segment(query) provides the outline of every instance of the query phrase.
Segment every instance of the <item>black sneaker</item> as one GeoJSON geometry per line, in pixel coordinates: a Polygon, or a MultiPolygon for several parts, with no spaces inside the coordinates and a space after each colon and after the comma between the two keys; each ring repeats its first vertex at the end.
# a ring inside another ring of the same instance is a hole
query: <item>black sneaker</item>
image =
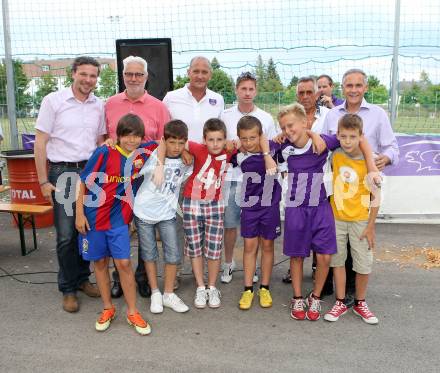
{"type": "Polygon", "coordinates": [[[120,298],[123,294],[123,290],[120,282],[118,281],[114,281],[111,290],[111,297],[114,298],[120,298]]]}
{"type": "Polygon", "coordinates": [[[290,268],[284,276],[283,275],[282,282],[288,284],[286,283],[291,283],[292,281],[291,277],[290,268]]]}

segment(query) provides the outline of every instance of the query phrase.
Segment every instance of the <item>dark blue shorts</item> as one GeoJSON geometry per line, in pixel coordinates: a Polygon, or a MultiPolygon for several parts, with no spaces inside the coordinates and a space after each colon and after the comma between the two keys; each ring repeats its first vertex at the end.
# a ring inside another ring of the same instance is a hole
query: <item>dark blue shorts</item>
{"type": "Polygon", "coordinates": [[[79,250],[84,260],[91,261],[95,261],[107,257],[112,257],[116,259],[130,259],[130,245],[129,228],[127,224],[119,227],[103,231],[98,231],[94,230],[88,231],[86,235],[79,234],[78,239],[79,250]]]}

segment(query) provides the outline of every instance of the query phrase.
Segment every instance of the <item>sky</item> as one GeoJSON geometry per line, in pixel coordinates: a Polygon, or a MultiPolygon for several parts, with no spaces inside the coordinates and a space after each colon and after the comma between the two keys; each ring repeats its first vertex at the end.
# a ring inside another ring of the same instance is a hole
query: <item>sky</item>
{"type": "MultiPolygon", "coordinates": [[[[174,75],[184,75],[190,59],[195,55],[216,56],[225,71],[234,77],[244,70],[253,70],[259,53],[266,62],[272,56],[284,84],[288,83],[293,75],[299,76],[326,73],[339,80],[345,70],[354,67],[362,68],[370,75],[376,75],[384,84],[389,85],[394,39],[395,0],[375,0],[355,2],[351,0],[317,0],[297,1],[263,0],[246,1],[242,0],[203,1],[139,0],[9,0],[12,48],[14,56],[26,61],[41,58],[69,57],[84,54],[96,56],[115,57],[115,39],[171,37],[172,41],[174,75]]],[[[399,80],[418,79],[421,71],[425,69],[434,82],[440,82],[440,0],[418,0],[416,7],[414,1],[401,0],[399,51],[399,80]]],[[[3,31],[0,43],[0,53],[4,54],[3,31]]]]}

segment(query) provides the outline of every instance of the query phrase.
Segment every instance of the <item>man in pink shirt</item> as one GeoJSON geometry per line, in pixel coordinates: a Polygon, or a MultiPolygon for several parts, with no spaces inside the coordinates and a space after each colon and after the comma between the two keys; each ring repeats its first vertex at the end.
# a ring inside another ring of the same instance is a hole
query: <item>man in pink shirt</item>
{"type": "MultiPolygon", "coordinates": [[[[160,100],[148,94],[144,87],[148,78],[147,63],[142,57],[129,56],[123,60],[123,77],[126,90],[109,98],[105,105],[105,117],[108,137],[115,141],[116,139],[116,129],[119,119],[126,114],[130,113],[138,115],[143,121],[145,128],[145,141],[156,140],[160,140],[163,135],[164,125],[171,119],[167,108],[160,100]]],[[[142,259],[138,256],[138,264],[135,275],[136,280],[139,292],[142,297],[149,297],[151,293],[142,259]]],[[[117,298],[121,296],[123,292],[119,280],[119,275],[116,269],[113,273],[114,284],[111,291],[112,297],[117,298]]]]}
{"type": "Polygon", "coordinates": [[[102,101],[93,95],[92,91],[96,86],[100,68],[99,62],[90,57],[79,57],[74,60],[72,67],[72,86],[49,94],[43,99],[36,124],[35,159],[36,167],[42,195],[53,204],[54,210],[57,243],[56,247],[59,266],[58,279],[58,288],[63,294],[63,309],[68,312],[78,312],[79,306],[75,291],[80,290],[92,297],[100,297],[99,290],[89,282],[90,269],[88,261],[84,261],[79,253],[77,241],[77,232],[75,228],[75,185],[78,175],[97,146],[103,142],[105,133],[104,110],[102,101]],[[47,170],[47,163],[49,163],[49,174],[47,170]]]}
{"type": "Polygon", "coordinates": [[[116,141],[116,129],[119,119],[124,115],[130,113],[138,115],[144,123],[145,129],[145,136],[144,140],[148,141],[153,140],[159,140],[163,135],[164,125],[171,119],[167,108],[160,100],[148,94],[145,89],[145,85],[148,78],[147,63],[143,58],[139,57],[129,56],[123,60],[123,77],[126,90],[109,98],[105,105],[105,115],[108,138],[109,137],[116,141]]]}

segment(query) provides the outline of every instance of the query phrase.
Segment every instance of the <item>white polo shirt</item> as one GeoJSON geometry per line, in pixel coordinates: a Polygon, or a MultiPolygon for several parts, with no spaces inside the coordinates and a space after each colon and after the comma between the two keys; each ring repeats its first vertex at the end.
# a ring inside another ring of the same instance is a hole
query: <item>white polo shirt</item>
{"type": "Polygon", "coordinates": [[[238,104],[234,106],[225,110],[221,113],[220,119],[223,120],[226,125],[227,129],[227,139],[232,140],[237,139],[237,123],[242,117],[246,115],[253,116],[259,119],[262,124],[262,129],[267,138],[270,139],[274,138],[278,132],[273,119],[271,115],[268,113],[255,106],[253,111],[249,113],[245,114],[241,113],[238,108],[238,104]]]}
{"type": "MultiPolygon", "coordinates": [[[[273,119],[271,115],[268,113],[255,106],[253,111],[249,113],[244,114],[238,110],[238,105],[236,105],[223,111],[220,117],[220,119],[224,121],[227,129],[227,140],[233,140],[238,138],[237,133],[237,123],[242,117],[246,115],[253,116],[260,120],[262,127],[263,133],[268,139],[272,139],[276,136],[278,132],[273,119]]],[[[241,172],[240,167],[229,167],[226,177],[227,180],[240,181],[242,176],[241,172]]]]}
{"type": "Polygon", "coordinates": [[[179,119],[186,123],[188,127],[188,140],[200,143],[203,143],[203,125],[208,119],[215,118],[220,118],[220,115],[224,108],[224,100],[221,95],[208,89],[207,89],[204,97],[199,101],[196,100],[189,89],[188,90],[188,84],[184,87],[167,93],[163,100],[169,111],[172,119],[179,119]]]}

